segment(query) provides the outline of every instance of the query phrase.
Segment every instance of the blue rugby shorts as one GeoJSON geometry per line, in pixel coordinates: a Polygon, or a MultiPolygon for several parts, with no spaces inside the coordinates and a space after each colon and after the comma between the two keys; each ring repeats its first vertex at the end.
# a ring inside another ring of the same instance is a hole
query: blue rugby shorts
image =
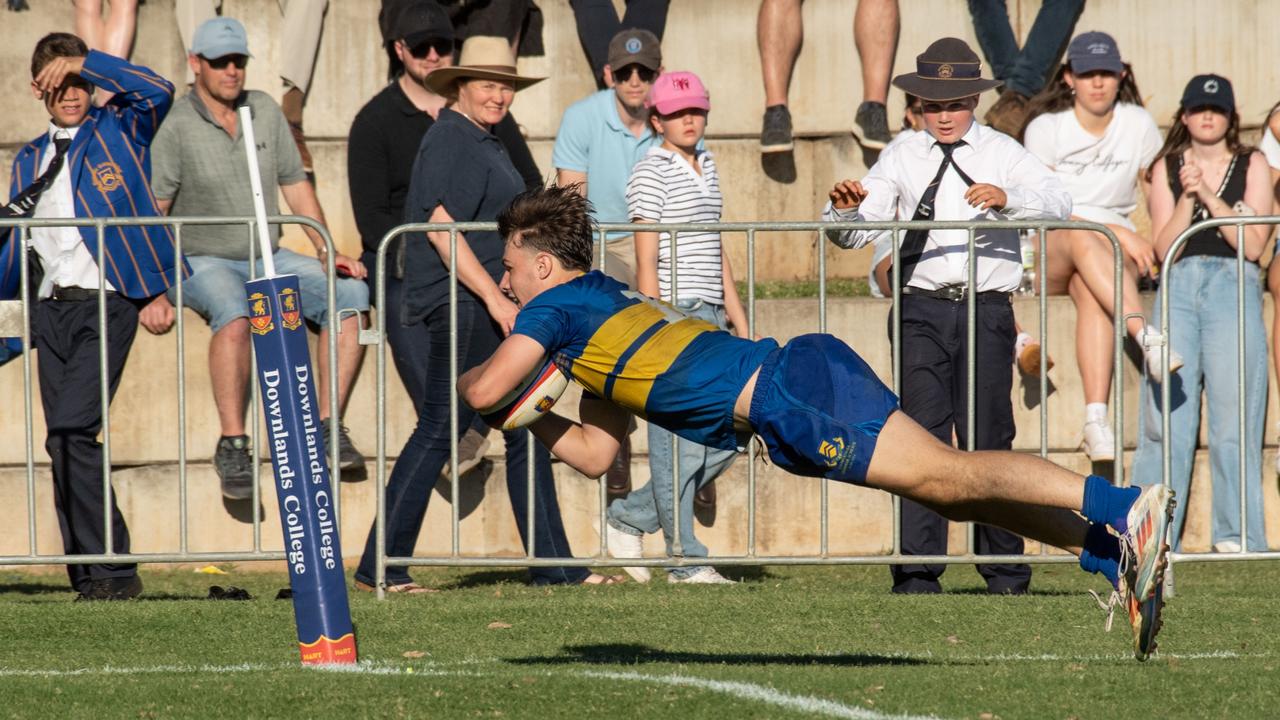
{"type": "Polygon", "coordinates": [[[831,335],[811,334],[795,338],[769,355],[761,367],[750,407],[749,421],[754,431],[765,441],[771,459],[777,466],[795,474],[864,484],[879,433],[890,414],[899,408],[898,399],[851,348],[831,335]]]}

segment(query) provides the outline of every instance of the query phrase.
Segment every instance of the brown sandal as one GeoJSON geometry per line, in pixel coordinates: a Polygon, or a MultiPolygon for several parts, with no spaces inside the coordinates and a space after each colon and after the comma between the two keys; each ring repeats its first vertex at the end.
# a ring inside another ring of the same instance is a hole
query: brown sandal
{"type": "MultiPolygon", "coordinates": [[[[411,582],[385,586],[385,592],[389,594],[425,594],[438,593],[439,589],[427,587],[411,581],[411,582]]],[[[357,589],[366,592],[375,592],[376,588],[372,585],[358,580],[354,584],[357,589]]]]}
{"type": "Polygon", "coordinates": [[[615,585],[624,583],[627,578],[623,575],[605,575],[593,573],[581,582],[582,585],[615,585]]]}

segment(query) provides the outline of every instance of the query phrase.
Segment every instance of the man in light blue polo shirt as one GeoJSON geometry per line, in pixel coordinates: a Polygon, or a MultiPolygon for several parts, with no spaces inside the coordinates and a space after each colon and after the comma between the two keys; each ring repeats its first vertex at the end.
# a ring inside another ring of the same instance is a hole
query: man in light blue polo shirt
{"type": "MultiPolygon", "coordinates": [[[[603,70],[608,88],[595,93],[569,107],[564,114],[554,147],[553,158],[559,187],[580,182],[595,210],[597,222],[629,222],[625,191],[632,169],[646,154],[649,148],[661,144],[661,138],[650,125],[645,102],[653,82],[662,69],[660,42],[654,34],[646,30],[628,29],[616,34],[609,45],[608,62],[603,70]]],[[[608,238],[606,272],[630,286],[635,287],[635,258],[633,237],[624,233],[611,233],[608,238]]]]}

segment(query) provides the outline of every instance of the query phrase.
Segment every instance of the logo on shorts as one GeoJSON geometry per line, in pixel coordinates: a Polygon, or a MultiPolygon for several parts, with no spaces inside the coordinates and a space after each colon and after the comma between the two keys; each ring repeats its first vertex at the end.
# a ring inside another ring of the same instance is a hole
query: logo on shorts
{"type": "Polygon", "coordinates": [[[272,312],[268,296],[262,293],[255,292],[248,297],[249,310],[249,320],[252,332],[259,335],[264,335],[274,329],[274,324],[272,320],[272,312]]]}
{"type": "Polygon", "coordinates": [[[853,452],[857,444],[846,445],[843,436],[836,436],[828,440],[821,441],[818,449],[818,453],[829,468],[838,469],[842,472],[846,470],[853,457],[853,452]]]}
{"type": "Polygon", "coordinates": [[[108,193],[122,186],[122,173],[120,167],[114,162],[107,161],[91,167],[91,179],[96,188],[102,193],[108,193]]]}
{"type": "Polygon", "coordinates": [[[290,330],[295,330],[301,326],[301,316],[298,292],[292,288],[287,288],[278,294],[278,299],[283,328],[290,330]]]}
{"type": "Polygon", "coordinates": [[[538,402],[535,407],[536,412],[540,414],[547,412],[554,404],[556,400],[549,396],[543,396],[538,402]]]}

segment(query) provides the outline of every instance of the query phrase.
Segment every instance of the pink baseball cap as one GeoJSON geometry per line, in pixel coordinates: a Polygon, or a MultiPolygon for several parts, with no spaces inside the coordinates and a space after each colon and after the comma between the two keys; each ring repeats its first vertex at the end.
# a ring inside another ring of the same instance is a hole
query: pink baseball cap
{"type": "Polygon", "coordinates": [[[646,103],[646,107],[655,108],[663,115],[669,115],[685,109],[695,108],[706,111],[710,110],[709,94],[702,82],[695,73],[684,71],[663,73],[655,80],[646,103]]]}

